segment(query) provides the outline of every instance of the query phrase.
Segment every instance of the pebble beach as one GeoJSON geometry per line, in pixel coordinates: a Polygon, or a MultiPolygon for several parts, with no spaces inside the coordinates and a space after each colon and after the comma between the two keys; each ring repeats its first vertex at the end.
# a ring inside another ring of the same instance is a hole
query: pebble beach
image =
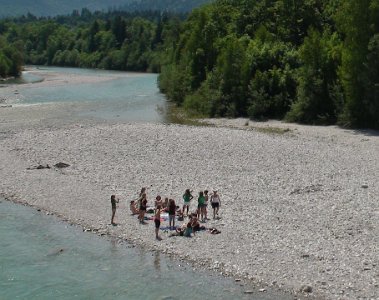
{"type": "Polygon", "coordinates": [[[332,126],[326,127],[303,126],[272,121],[258,123],[240,119],[235,120],[217,119],[202,120],[205,126],[185,126],[168,124],[98,122],[73,118],[66,122],[61,120],[65,107],[47,106],[0,107],[0,194],[10,201],[23,203],[56,215],[70,223],[81,225],[85,231],[92,231],[100,235],[113,236],[152,251],[159,251],[198,268],[204,268],[243,281],[250,281],[262,290],[273,289],[291,292],[295,298],[336,299],[379,299],[379,132],[346,130],[332,126]],[[205,227],[215,227],[222,232],[216,236],[203,231],[190,238],[169,236],[169,231],[161,231],[162,241],[156,240],[152,221],[143,226],[130,214],[129,201],[137,199],[140,187],[147,187],[148,204],[153,205],[156,195],[172,198],[181,206],[183,191],[189,187],[195,196],[190,209],[195,211],[197,195],[200,190],[218,190],[221,197],[220,219],[206,221],[205,227]],[[116,214],[117,226],[110,226],[111,207],[110,194],[116,194],[120,199],[116,214]],[[53,167],[60,162],[70,165],[65,168],[53,167]]]}

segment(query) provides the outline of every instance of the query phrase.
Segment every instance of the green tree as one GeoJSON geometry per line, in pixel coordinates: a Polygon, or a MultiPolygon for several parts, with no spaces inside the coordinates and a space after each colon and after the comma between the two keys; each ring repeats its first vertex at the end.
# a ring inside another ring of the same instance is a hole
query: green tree
{"type": "Polygon", "coordinates": [[[374,98],[366,93],[369,91],[377,93],[377,89],[370,88],[370,81],[369,76],[371,72],[370,70],[372,66],[368,65],[368,59],[370,55],[369,44],[373,37],[378,32],[379,14],[379,0],[360,0],[358,1],[345,1],[341,6],[337,19],[337,23],[341,31],[344,35],[344,46],[342,52],[342,62],[339,71],[340,77],[344,90],[346,102],[344,108],[339,120],[341,124],[351,126],[371,126],[374,118],[378,119],[378,116],[368,117],[371,116],[372,101],[378,97],[375,93],[374,98]]]}
{"type": "Polygon", "coordinates": [[[334,124],[341,109],[341,95],[335,93],[338,84],[336,71],[339,64],[340,54],[340,42],[336,34],[331,34],[328,30],[321,34],[316,30],[311,29],[299,51],[300,57],[302,64],[298,74],[298,85],[296,102],[293,103],[291,110],[287,115],[287,120],[311,124],[334,124]]]}

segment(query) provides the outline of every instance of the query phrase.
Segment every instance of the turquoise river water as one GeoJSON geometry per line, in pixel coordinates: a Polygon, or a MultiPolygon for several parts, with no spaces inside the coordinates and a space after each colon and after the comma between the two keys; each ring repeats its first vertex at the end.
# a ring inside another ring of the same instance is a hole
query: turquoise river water
{"type": "Polygon", "coordinates": [[[165,113],[167,106],[167,102],[163,94],[160,93],[157,84],[157,74],[97,70],[55,67],[29,67],[30,70],[37,71],[37,74],[29,71],[24,72],[21,78],[17,79],[18,85],[16,95],[1,95],[5,98],[10,98],[14,99],[11,104],[20,105],[47,104],[75,104],[78,108],[79,113],[81,118],[94,118],[119,121],[166,122],[165,113]],[[55,78],[47,78],[51,83],[47,85],[37,85],[43,78],[38,75],[38,71],[49,75],[58,73],[64,76],[84,76],[88,78],[94,78],[94,83],[89,80],[84,83],[80,83],[70,81],[66,84],[55,84],[55,78]],[[34,85],[24,85],[21,83],[38,83],[34,85]]]}
{"type": "Polygon", "coordinates": [[[251,294],[243,293],[250,287],[238,285],[231,279],[201,271],[194,271],[188,266],[181,266],[181,262],[170,259],[159,253],[150,253],[123,243],[95,235],[91,233],[85,233],[78,227],[69,225],[53,216],[48,215],[35,209],[6,201],[0,198],[0,235],[1,239],[0,254],[0,299],[147,299],[221,299],[284,299],[283,295],[265,294],[255,291],[251,294]]]}

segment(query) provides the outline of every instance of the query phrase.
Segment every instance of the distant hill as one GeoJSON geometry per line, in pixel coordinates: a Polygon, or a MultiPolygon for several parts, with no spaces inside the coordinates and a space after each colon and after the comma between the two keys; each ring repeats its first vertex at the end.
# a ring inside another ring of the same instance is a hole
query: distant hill
{"type": "Polygon", "coordinates": [[[110,10],[124,10],[128,11],[143,10],[164,10],[180,12],[187,12],[192,10],[192,9],[210,1],[211,0],[109,0],[105,1],[101,0],[67,0],[63,1],[55,0],[0,0],[0,17],[25,15],[30,13],[36,16],[52,16],[70,14],[74,10],[81,10],[82,8],[86,8],[92,11],[99,10],[107,11],[110,10]]]}
{"type": "Polygon", "coordinates": [[[164,11],[185,12],[191,11],[195,8],[207,3],[212,2],[212,0],[142,0],[132,1],[121,7],[121,9],[129,11],[154,10],[164,11]]]}
{"type": "Polygon", "coordinates": [[[54,16],[60,14],[68,14],[75,10],[80,10],[85,7],[92,11],[93,10],[106,10],[113,6],[118,6],[125,5],[128,0],[110,0],[106,1],[98,0],[67,0],[63,1],[55,0],[32,0],[34,1],[26,0],[0,0],[0,8],[1,6],[0,16],[19,16],[25,14],[30,13],[36,16],[54,16]]]}

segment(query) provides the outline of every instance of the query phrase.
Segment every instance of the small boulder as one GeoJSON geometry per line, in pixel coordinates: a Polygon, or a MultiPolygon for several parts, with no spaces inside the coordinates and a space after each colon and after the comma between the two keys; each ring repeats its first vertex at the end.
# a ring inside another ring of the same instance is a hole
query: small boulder
{"type": "Polygon", "coordinates": [[[301,285],[300,291],[304,293],[312,293],[313,289],[312,288],[310,285],[303,285],[302,287],[301,285]]]}
{"type": "Polygon", "coordinates": [[[70,166],[71,165],[61,162],[58,163],[54,165],[56,168],[65,168],[70,166]]]}
{"type": "Polygon", "coordinates": [[[50,167],[47,163],[47,165],[39,165],[35,168],[38,169],[50,169],[50,167]]]}
{"type": "Polygon", "coordinates": [[[27,168],[27,170],[35,170],[46,169],[50,169],[50,166],[48,164],[44,165],[41,165],[40,163],[40,165],[27,168]]]}

